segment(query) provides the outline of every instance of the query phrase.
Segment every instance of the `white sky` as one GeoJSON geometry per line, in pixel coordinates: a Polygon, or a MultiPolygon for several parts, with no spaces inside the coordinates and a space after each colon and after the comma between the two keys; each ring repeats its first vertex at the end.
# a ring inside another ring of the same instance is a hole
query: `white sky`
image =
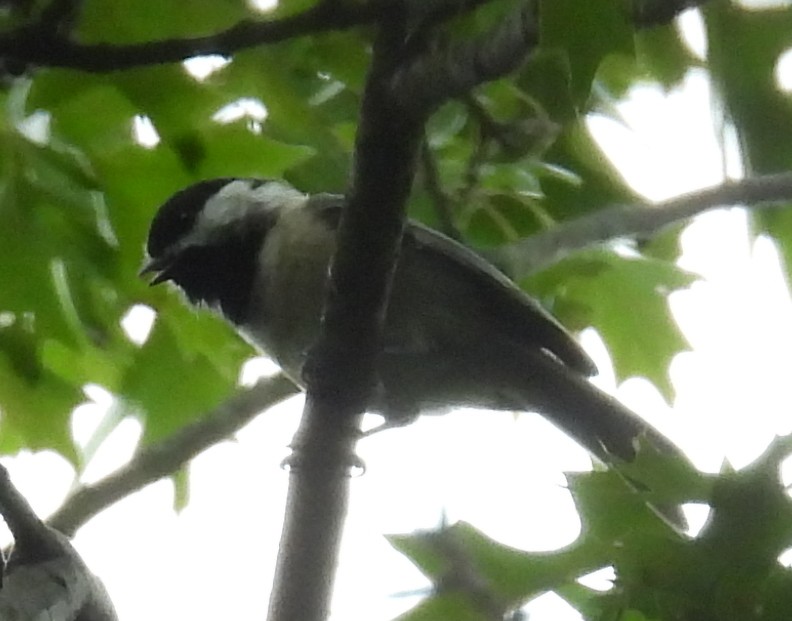
{"type": "MultiPolygon", "coordinates": [[[[563,472],[589,468],[588,454],[538,416],[462,411],[445,417],[426,417],[410,427],[377,435],[360,443],[359,451],[367,466],[367,474],[352,481],[352,497],[334,605],[334,618],[349,620],[389,619],[414,605],[421,595],[394,597],[395,593],[425,589],[428,584],[412,565],[389,547],[382,535],[436,527],[445,513],[449,521],[466,520],[506,544],[533,550],[550,550],[572,542],[580,527],[564,484],[563,472]]],[[[265,618],[288,475],[278,467],[297,423],[301,402],[299,398],[258,418],[239,434],[237,442],[226,442],[208,451],[192,463],[192,497],[189,507],[178,517],[171,510],[171,486],[160,481],[105,511],[77,534],[76,545],[94,571],[104,579],[123,621],[142,619],[153,621],[265,618]]],[[[792,399],[787,388],[792,371],[792,307],[772,244],[763,239],[751,245],[740,209],[704,215],[689,226],[683,237],[682,266],[703,276],[691,289],[672,295],[671,308],[694,349],[675,358],[671,371],[678,397],[669,409],[649,383],[635,378],[624,383],[615,393],[680,444],[702,470],[717,471],[725,457],[738,467],[752,461],[776,434],[792,432],[792,399]]],[[[594,132],[631,183],[650,199],[661,199],[721,181],[724,167],[713,128],[706,76],[693,71],[681,88],[667,95],[654,88],[640,87],[619,108],[625,124],[599,118],[590,121],[594,132]]],[[[42,516],[56,509],[71,484],[71,470],[62,459],[48,452],[3,459],[15,482],[42,516]]],[[[94,460],[90,479],[125,462],[138,435],[135,423],[125,421],[94,460]]],[[[557,597],[546,595],[530,604],[531,621],[570,621],[580,617],[557,597]]],[[[582,338],[604,370],[599,385],[614,391],[607,355],[595,334],[585,333],[582,338]]],[[[78,437],[97,424],[101,410],[82,410],[75,430],[78,437]]],[[[737,172],[739,162],[729,162],[728,170],[737,172]]]]}

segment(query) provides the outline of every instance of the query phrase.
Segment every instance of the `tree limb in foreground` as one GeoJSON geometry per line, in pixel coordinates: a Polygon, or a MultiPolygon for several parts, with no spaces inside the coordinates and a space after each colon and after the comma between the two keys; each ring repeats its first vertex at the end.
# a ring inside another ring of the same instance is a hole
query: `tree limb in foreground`
{"type": "Polygon", "coordinates": [[[379,23],[362,100],[351,180],[337,235],[337,248],[331,261],[319,339],[311,350],[303,373],[307,384],[306,404],[294,445],[285,515],[268,614],[269,621],[321,621],[327,619],[349,492],[349,468],[356,463],[355,446],[360,434],[359,424],[377,380],[375,369],[391,280],[404,227],[405,207],[413,180],[418,151],[423,134],[424,115],[406,107],[392,90],[393,78],[408,53],[407,17],[397,2],[379,23]]]}

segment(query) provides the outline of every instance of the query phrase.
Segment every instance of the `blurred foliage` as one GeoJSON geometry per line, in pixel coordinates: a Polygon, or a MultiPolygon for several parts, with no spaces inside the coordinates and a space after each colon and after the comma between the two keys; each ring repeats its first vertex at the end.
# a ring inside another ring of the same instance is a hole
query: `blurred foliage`
{"type": "Polygon", "coordinates": [[[632,376],[644,376],[652,379],[658,389],[669,402],[673,400],[673,388],[667,371],[675,354],[687,348],[687,343],[667,310],[665,302],[668,292],[689,286],[694,280],[694,275],[686,273],[670,262],[646,256],[624,257],[612,252],[594,250],[582,252],[530,278],[527,284],[568,326],[580,329],[590,326],[596,328],[608,347],[613,359],[617,380],[623,380],[632,376]],[[598,304],[590,303],[595,298],[598,304]]]}
{"type": "MultiPolygon", "coordinates": [[[[0,241],[0,453],[12,454],[24,448],[56,450],[82,470],[85,458],[71,436],[70,419],[88,384],[100,385],[116,397],[114,417],[135,416],[144,423],[143,443],[162,439],[230,394],[249,350],[220,320],[187,309],[171,290],[149,288],[138,276],[148,224],[156,208],[173,192],[198,179],[228,175],[282,177],[305,191],[343,191],[348,178],[361,91],[369,58],[371,30],[364,28],[300,38],[236,53],[231,61],[200,80],[179,63],[92,75],[79,70],[0,65],[0,241]],[[138,304],[154,309],[157,317],[149,337],[140,345],[122,328],[121,320],[138,304]],[[262,105],[266,118],[238,102],[262,105]]],[[[468,100],[451,102],[438,111],[427,128],[427,141],[449,214],[438,214],[439,198],[421,169],[410,206],[412,215],[438,227],[445,218],[471,247],[492,248],[611,205],[639,199],[587,131],[586,114],[605,113],[639,81],[673,89],[692,68],[707,69],[717,89],[716,110],[736,133],[747,169],[759,172],[787,170],[792,162],[792,104],[775,79],[778,60],[792,43],[792,7],[749,10],[730,0],[711,0],[702,11],[708,39],[707,57],[699,60],[684,44],[677,23],[636,30],[626,0],[541,0],[540,48],[515,76],[479,88],[468,100]]],[[[550,554],[528,554],[505,548],[463,524],[432,534],[392,539],[433,580],[438,592],[406,618],[492,619],[492,605],[504,614],[541,591],[554,589],[591,619],[786,619],[792,609],[790,575],[774,559],[792,543],[790,501],[777,482],[780,453],[773,449],[751,469],[705,480],[694,473],[669,474],[666,463],[645,466],[659,480],[670,480],[668,496],[713,503],[715,510],[704,532],[694,540],[678,536],[625,487],[619,473],[596,472],[569,477],[583,524],[583,534],[572,547],[550,554]],[[577,577],[606,565],[616,568],[615,588],[602,594],[576,582],[577,577]],[[478,578],[479,599],[467,597],[465,576],[454,576],[450,553],[478,578]]],[[[645,375],[671,400],[668,365],[687,346],[666,305],[667,293],[689,285],[693,276],[676,267],[676,231],[623,253],[608,246],[580,253],[522,283],[574,330],[594,326],[611,350],[619,379],[645,375]]],[[[117,44],[212,34],[243,20],[264,18],[242,0],[186,2],[85,0],[72,32],[78,41],[117,44]]],[[[788,270],[792,267],[792,211],[777,210],[753,216],[756,230],[769,234],[780,247],[788,270]]],[[[499,0],[450,23],[449,37],[476,34],[503,17],[516,0],[499,0]]],[[[9,30],[33,18],[46,2],[0,3],[0,29],[9,30]]],[[[283,0],[272,16],[291,15],[313,4],[304,0],[283,0]]]]}
{"type": "Polygon", "coordinates": [[[495,608],[503,619],[526,600],[552,589],[591,620],[785,621],[792,609],[792,571],[779,565],[778,556],[787,549],[792,538],[792,499],[779,483],[779,466],[792,450],[792,437],[785,437],[743,472],[724,471],[720,476],[703,475],[656,456],[642,454],[634,469],[652,470],[664,479],[663,500],[709,502],[713,505],[706,523],[696,538],[684,538],[652,511],[615,471],[596,471],[566,476],[581,519],[581,534],[573,544],[555,552],[527,553],[500,544],[463,522],[436,531],[389,537],[395,548],[409,557],[434,585],[434,593],[399,621],[459,618],[487,621],[495,608]],[[616,575],[609,590],[586,587],[578,578],[608,567],[616,575]],[[458,617],[445,616],[447,611],[456,609],[466,611],[458,617]]]}

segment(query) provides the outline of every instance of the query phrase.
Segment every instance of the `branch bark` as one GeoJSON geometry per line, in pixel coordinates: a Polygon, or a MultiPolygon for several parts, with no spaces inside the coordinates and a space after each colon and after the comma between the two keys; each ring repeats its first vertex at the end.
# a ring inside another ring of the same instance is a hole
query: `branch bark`
{"type": "Polygon", "coordinates": [[[355,4],[323,0],[304,12],[280,19],[265,21],[243,21],[221,32],[199,37],[157,41],[126,45],[98,44],[84,44],[76,42],[38,24],[33,24],[0,36],[0,57],[6,57],[18,62],[53,67],[67,67],[92,72],[106,72],[148,65],[182,61],[195,56],[209,54],[229,55],[237,51],[262,44],[271,44],[297,37],[343,29],[372,22],[380,11],[375,3],[355,4]]]}
{"type": "Polygon", "coordinates": [[[489,31],[476,39],[443,49],[434,50],[417,58],[394,75],[393,91],[410,109],[429,113],[450,98],[466,96],[476,86],[501,77],[519,68],[529,54],[538,44],[539,25],[536,0],[525,0],[511,15],[489,31]]]}
{"type": "Polygon", "coordinates": [[[454,16],[473,10],[478,6],[493,0],[435,0],[431,2],[391,0],[382,0],[358,3],[335,0],[320,0],[312,7],[298,14],[279,19],[258,21],[248,20],[242,21],[223,31],[206,36],[172,39],[125,45],[101,44],[83,44],[69,38],[59,26],[76,8],[75,0],[53,0],[39,21],[0,35],[0,58],[12,59],[15,63],[79,69],[90,72],[106,72],[150,65],[182,61],[195,56],[208,54],[229,55],[237,51],[264,44],[273,44],[289,39],[370,24],[380,19],[395,7],[405,4],[411,20],[438,25],[454,16]]]}
{"type": "Polygon", "coordinates": [[[522,276],[537,271],[559,261],[572,253],[593,245],[624,237],[651,237],[669,226],[709,210],[729,205],[769,206],[775,204],[786,204],[792,200],[792,172],[759,176],[737,181],[732,181],[653,204],[616,205],[579,218],[561,223],[552,228],[498,250],[493,258],[499,263],[508,265],[514,274],[522,276]]]}
{"type": "Polygon", "coordinates": [[[320,621],[327,618],[349,490],[348,469],[357,461],[353,449],[360,434],[359,423],[376,381],[375,366],[390,285],[403,230],[405,205],[411,188],[425,117],[411,113],[392,92],[392,76],[404,59],[406,42],[405,17],[396,7],[380,24],[363,98],[355,152],[355,164],[338,235],[338,247],[332,263],[326,297],[322,333],[306,365],[307,396],[306,407],[296,441],[286,513],[269,612],[269,621],[320,621]]]}
{"type": "Polygon", "coordinates": [[[77,529],[102,510],[148,484],[170,475],[200,453],[216,443],[227,439],[261,412],[299,391],[284,375],[259,381],[255,386],[236,395],[194,423],[185,427],[169,438],[144,448],[126,465],[94,484],[77,489],[48,520],[49,526],[69,536],[73,536],[77,529]]]}

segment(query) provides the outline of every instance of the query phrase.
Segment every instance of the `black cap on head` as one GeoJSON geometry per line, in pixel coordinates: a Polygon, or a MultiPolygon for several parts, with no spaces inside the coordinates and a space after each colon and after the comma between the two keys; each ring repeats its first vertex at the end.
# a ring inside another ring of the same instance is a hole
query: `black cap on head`
{"type": "Polygon", "coordinates": [[[148,255],[153,258],[160,257],[171,246],[191,230],[206,201],[214,195],[223,187],[235,179],[227,177],[200,181],[176,193],[162,205],[153,220],[149,232],[147,247],[148,255]]]}

